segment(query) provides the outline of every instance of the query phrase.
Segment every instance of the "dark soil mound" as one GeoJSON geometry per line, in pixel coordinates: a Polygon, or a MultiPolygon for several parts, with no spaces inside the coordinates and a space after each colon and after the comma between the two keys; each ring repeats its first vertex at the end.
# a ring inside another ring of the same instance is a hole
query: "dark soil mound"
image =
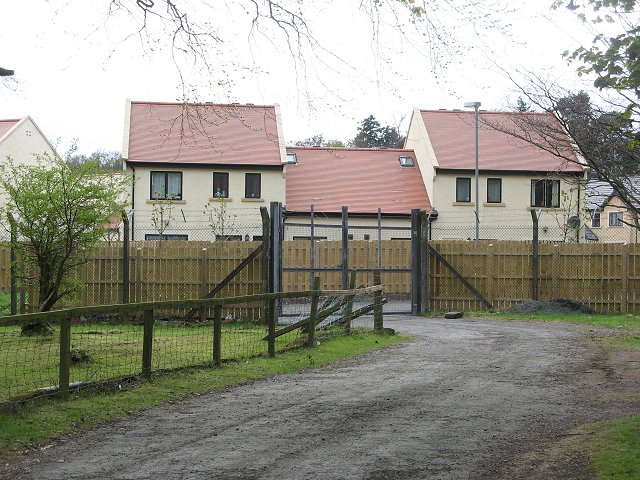
{"type": "Polygon", "coordinates": [[[579,302],[565,299],[555,299],[557,300],[543,301],[539,301],[531,300],[520,303],[507,310],[507,313],[577,313],[592,314],[596,313],[593,309],[579,302]]]}

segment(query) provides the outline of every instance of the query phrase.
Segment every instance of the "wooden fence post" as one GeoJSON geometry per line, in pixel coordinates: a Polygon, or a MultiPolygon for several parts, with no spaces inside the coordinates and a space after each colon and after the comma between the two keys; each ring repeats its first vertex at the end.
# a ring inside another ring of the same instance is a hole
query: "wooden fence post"
{"type": "MultiPolygon", "coordinates": [[[[208,285],[209,272],[208,265],[207,249],[202,247],[201,254],[201,267],[200,271],[201,275],[200,282],[201,283],[200,294],[201,298],[206,298],[209,292],[208,285]]],[[[207,316],[208,307],[204,304],[201,310],[201,320],[204,321],[206,320],[207,316]]]]}
{"type": "Polygon", "coordinates": [[[130,299],[130,248],[129,237],[130,233],[129,228],[129,219],[127,214],[124,211],[122,215],[123,225],[123,247],[122,270],[122,300],[123,304],[129,303],[130,299]]]}
{"type": "Polygon", "coordinates": [[[151,377],[152,369],[152,360],[153,338],[153,328],[154,322],[153,313],[153,309],[145,309],[143,312],[143,324],[144,328],[143,333],[143,344],[142,367],[142,375],[148,379],[151,377]]]}
{"type": "Polygon", "coordinates": [[[16,250],[17,240],[17,228],[16,223],[11,213],[8,213],[8,220],[10,224],[10,299],[10,311],[11,315],[17,314],[18,291],[17,280],[17,254],[16,250]]]}
{"type": "Polygon", "coordinates": [[[214,308],[214,318],[213,341],[213,354],[214,364],[216,367],[220,367],[222,362],[221,347],[222,323],[222,304],[216,304],[214,308]]]}
{"type": "Polygon", "coordinates": [[[341,210],[342,214],[342,255],[341,284],[343,289],[347,289],[348,283],[349,259],[349,250],[348,227],[348,206],[342,206],[341,210]]]}
{"type": "MultiPolygon", "coordinates": [[[[384,328],[383,319],[383,314],[382,291],[378,290],[374,292],[374,331],[380,331],[384,328]]],[[[374,285],[381,285],[381,275],[380,270],[376,269],[374,272],[374,285]]]]}
{"type": "Polygon", "coordinates": [[[314,344],[315,330],[315,326],[317,315],[317,309],[319,296],[320,278],[315,276],[313,286],[313,291],[311,297],[311,308],[308,325],[308,335],[306,345],[311,348],[314,344]]]}
{"type": "Polygon", "coordinates": [[[621,306],[620,310],[623,314],[628,311],[629,286],[630,264],[630,251],[633,244],[622,245],[622,252],[621,250],[622,260],[621,297],[621,306]]]}
{"type": "MultiPolygon", "coordinates": [[[[346,307],[345,316],[344,331],[344,335],[348,336],[351,332],[351,319],[353,311],[353,303],[355,295],[349,295],[346,307]]],[[[355,289],[356,277],[356,270],[352,270],[349,283],[349,289],[355,289]]]]}
{"type": "Polygon", "coordinates": [[[70,370],[71,362],[71,325],[72,319],[69,317],[60,320],[59,358],[60,363],[59,378],[59,394],[61,398],[65,400],[69,398],[70,370]]]}
{"type": "Polygon", "coordinates": [[[267,311],[269,316],[268,319],[268,353],[270,357],[275,357],[276,353],[276,337],[275,337],[277,322],[277,309],[276,298],[268,300],[268,306],[267,311]]]}

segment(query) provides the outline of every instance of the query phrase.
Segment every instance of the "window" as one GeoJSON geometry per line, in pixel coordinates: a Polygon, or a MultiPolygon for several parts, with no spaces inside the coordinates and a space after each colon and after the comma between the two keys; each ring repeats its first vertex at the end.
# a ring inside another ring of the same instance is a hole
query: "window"
{"type": "Polygon", "coordinates": [[[213,198],[229,198],[229,174],[225,172],[213,172],[213,198]]]}
{"type": "Polygon", "coordinates": [[[182,200],[182,172],[157,172],[151,171],[151,187],[150,198],[155,200],[157,199],[182,200]]]}
{"type": "Polygon", "coordinates": [[[245,198],[255,198],[257,199],[261,198],[261,174],[257,173],[245,173],[245,198]]]}
{"type": "Polygon", "coordinates": [[[501,194],[501,190],[502,180],[499,178],[487,178],[487,203],[501,203],[502,201],[501,194]]]}
{"type": "Polygon", "coordinates": [[[456,202],[471,202],[471,178],[456,178],[456,202]]]}
{"type": "Polygon", "coordinates": [[[557,208],[560,206],[560,180],[531,180],[531,207],[557,208]]]}
{"type": "Polygon", "coordinates": [[[158,234],[145,234],[145,240],[149,241],[170,240],[180,240],[184,241],[188,240],[188,235],[184,234],[163,234],[162,236],[158,234]]]}
{"type": "Polygon", "coordinates": [[[592,228],[599,228],[601,225],[601,212],[593,210],[592,215],[592,228]]]}
{"type": "Polygon", "coordinates": [[[368,241],[370,240],[370,234],[364,234],[363,236],[363,240],[368,241]]]}
{"type": "Polygon", "coordinates": [[[294,153],[287,153],[287,163],[290,164],[298,164],[297,155],[294,151],[294,153]]]}
{"type": "Polygon", "coordinates": [[[623,212],[610,212],[609,215],[609,226],[612,227],[619,227],[623,225],[623,212]]]}
{"type": "Polygon", "coordinates": [[[400,166],[405,167],[414,167],[414,160],[412,157],[406,156],[400,156],[399,159],[400,166]]]}
{"type": "Polygon", "coordinates": [[[216,241],[242,241],[243,239],[242,235],[216,235],[215,237],[216,241]]]}
{"type": "MultiPolygon", "coordinates": [[[[295,236],[294,234],[293,239],[294,240],[311,240],[311,237],[309,236],[295,236]]],[[[325,236],[314,236],[313,239],[314,241],[321,240],[327,240],[327,237],[325,236]]]]}

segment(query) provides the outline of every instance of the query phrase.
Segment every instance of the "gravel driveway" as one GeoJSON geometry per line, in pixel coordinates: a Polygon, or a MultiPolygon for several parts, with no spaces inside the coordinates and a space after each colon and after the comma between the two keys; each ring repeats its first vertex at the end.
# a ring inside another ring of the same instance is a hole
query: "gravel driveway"
{"type": "Polygon", "coordinates": [[[33,479],[405,479],[592,478],[587,458],[563,444],[566,440],[583,434],[581,424],[622,414],[627,405],[605,404],[593,398],[595,383],[616,381],[603,373],[607,368],[595,364],[583,339],[596,334],[593,327],[553,324],[464,319],[449,320],[387,315],[385,325],[416,337],[411,342],[322,368],[262,380],[158,408],[89,432],[33,455],[18,478],[33,479]]]}

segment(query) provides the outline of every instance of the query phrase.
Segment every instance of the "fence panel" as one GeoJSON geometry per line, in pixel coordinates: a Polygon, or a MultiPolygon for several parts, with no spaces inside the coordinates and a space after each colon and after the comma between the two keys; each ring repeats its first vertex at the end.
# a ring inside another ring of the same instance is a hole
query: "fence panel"
{"type": "MultiPolygon", "coordinates": [[[[638,311],[640,307],[640,244],[593,244],[541,243],[539,247],[540,265],[539,300],[549,300],[563,298],[579,301],[599,312],[615,312],[638,311]]],[[[430,243],[463,276],[490,301],[496,310],[505,310],[516,303],[532,298],[532,242],[484,241],[479,242],[448,240],[437,240],[430,243]]],[[[431,308],[437,310],[480,310],[484,306],[444,267],[432,256],[430,266],[430,290],[431,308]]]]}
{"type": "MultiPolygon", "coordinates": [[[[141,241],[130,243],[129,259],[129,297],[131,302],[174,300],[202,297],[222,281],[262,243],[258,241],[195,242],[191,241],[141,241]]],[[[123,242],[109,242],[102,245],[87,256],[86,261],[74,278],[81,286],[76,296],[59,301],[55,308],[66,308],[77,306],[120,304],[123,298],[123,242]]],[[[260,253],[250,263],[219,292],[217,296],[233,296],[262,293],[262,266],[260,253]]],[[[20,283],[25,292],[21,297],[24,306],[19,310],[24,313],[37,311],[37,270],[24,267],[19,260],[20,283]]],[[[8,314],[10,282],[9,248],[1,248],[0,253],[0,290],[3,294],[3,310],[8,314]]]]}

